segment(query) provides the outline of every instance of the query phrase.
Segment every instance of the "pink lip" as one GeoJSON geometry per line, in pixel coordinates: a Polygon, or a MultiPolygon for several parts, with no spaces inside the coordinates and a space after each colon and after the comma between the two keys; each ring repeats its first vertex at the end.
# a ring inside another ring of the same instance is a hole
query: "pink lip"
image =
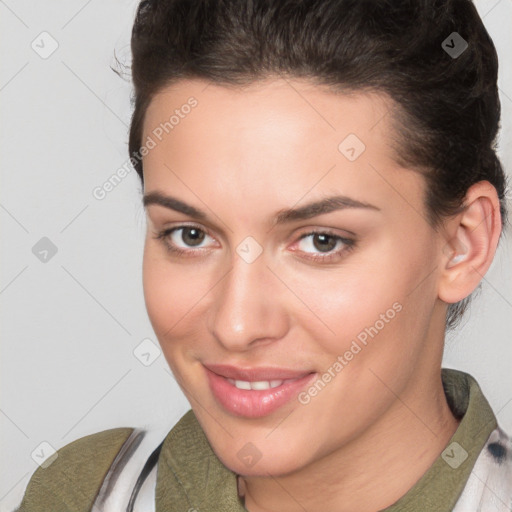
{"type": "Polygon", "coordinates": [[[235,415],[250,418],[256,418],[268,415],[286,403],[311,381],[316,373],[268,367],[264,368],[250,368],[244,369],[226,365],[215,365],[209,364],[204,366],[209,382],[210,388],[215,398],[220,405],[229,412],[235,415]],[[249,390],[239,389],[226,379],[253,381],[286,380],[280,386],[263,390],[249,390]]]}
{"type": "Polygon", "coordinates": [[[237,380],[253,381],[276,380],[296,379],[311,373],[311,371],[302,371],[280,368],[271,367],[249,368],[241,368],[225,364],[203,364],[206,368],[220,376],[237,380]]]}

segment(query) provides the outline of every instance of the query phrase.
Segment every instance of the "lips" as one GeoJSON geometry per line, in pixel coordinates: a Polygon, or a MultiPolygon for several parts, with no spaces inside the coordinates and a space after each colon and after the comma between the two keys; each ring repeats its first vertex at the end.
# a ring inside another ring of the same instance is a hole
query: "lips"
{"type": "Polygon", "coordinates": [[[308,385],[315,376],[314,372],[271,367],[251,368],[241,368],[228,365],[204,364],[211,391],[219,405],[228,412],[235,415],[250,418],[256,418],[268,415],[275,411],[293,398],[300,390],[308,385]]]}
{"type": "Polygon", "coordinates": [[[309,371],[302,371],[271,367],[249,368],[241,368],[229,365],[219,364],[204,364],[204,366],[213,372],[223,377],[235,380],[256,381],[282,380],[295,379],[302,377],[313,372],[309,371]]]}

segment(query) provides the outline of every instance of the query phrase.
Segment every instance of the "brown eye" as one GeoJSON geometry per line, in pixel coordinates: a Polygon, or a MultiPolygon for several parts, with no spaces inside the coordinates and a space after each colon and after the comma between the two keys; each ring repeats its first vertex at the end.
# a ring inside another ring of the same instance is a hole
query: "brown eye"
{"type": "Polygon", "coordinates": [[[322,233],[315,233],[313,237],[313,244],[315,248],[319,250],[328,252],[333,250],[336,246],[338,241],[335,237],[328,234],[322,233]]]}
{"type": "Polygon", "coordinates": [[[197,228],[191,227],[179,228],[182,232],[181,236],[182,240],[186,245],[193,246],[199,245],[203,241],[205,237],[205,233],[197,228]]]}
{"type": "Polygon", "coordinates": [[[156,234],[155,238],[161,241],[169,252],[176,255],[189,256],[198,255],[198,253],[209,248],[203,244],[206,238],[210,238],[213,239],[206,231],[195,226],[187,225],[183,225],[177,227],[165,229],[156,234]]]}
{"type": "Polygon", "coordinates": [[[300,238],[297,246],[304,258],[323,263],[333,262],[336,259],[340,259],[354,248],[355,244],[355,240],[346,238],[327,231],[320,230],[303,234],[300,238]]]}

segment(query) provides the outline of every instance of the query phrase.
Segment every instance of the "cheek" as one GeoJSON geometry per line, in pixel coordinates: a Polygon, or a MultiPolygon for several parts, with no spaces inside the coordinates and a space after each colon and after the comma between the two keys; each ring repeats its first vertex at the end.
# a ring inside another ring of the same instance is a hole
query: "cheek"
{"type": "Polygon", "coordinates": [[[333,268],[315,272],[310,269],[301,273],[289,274],[283,278],[304,302],[307,308],[296,301],[295,313],[300,315],[300,326],[309,332],[309,338],[321,344],[323,351],[332,354],[339,353],[367,328],[376,324],[382,330],[381,315],[385,315],[386,320],[392,319],[385,324],[388,331],[396,316],[396,310],[401,306],[394,304],[403,300],[406,284],[403,276],[394,275],[390,268],[389,260],[394,259],[390,256],[377,258],[373,255],[368,255],[368,265],[360,259],[349,260],[337,269],[333,268]]]}
{"type": "Polygon", "coordinates": [[[143,286],[145,302],[148,316],[161,347],[168,360],[174,357],[181,348],[186,348],[187,353],[191,354],[201,349],[201,344],[205,338],[204,334],[206,317],[205,313],[213,299],[215,285],[219,279],[219,273],[210,268],[202,268],[200,264],[193,262],[176,264],[156,240],[146,240],[143,261],[143,286]]]}
{"type": "Polygon", "coordinates": [[[143,262],[143,285],[145,302],[148,315],[157,336],[161,344],[164,337],[174,333],[175,328],[185,316],[197,299],[196,284],[193,275],[189,275],[175,265],[170,264],[163,249],[155,245],[154,241],[146,241],[143,262]]]}
{"type": "MultiPolygon", "coordinates": [[[[321,350],[333,356],[341,354],[350,349],[357,351],[354,341],[365,351],[371,345],[380,347],[370,351],[381,356],[383,351],[401,350],[401,344],[407,344],[406,352],[412,349],[408,338],[418,339],[414,334],[425,327],[423,319],[428,317],[435,298],[434,279],[425,279],[430,269],[427,262],[429,256],[416,249],[401,249],[405,246],[389,239],[377,244],[354,263],[323,273],[296,275],[291,288],[301,290],[314,315],[305,308],[300,323],[310,334],[310,339],[317,340],[321,350]]],[[[365,359],[358,356],[359,361],[365,359]]]]}

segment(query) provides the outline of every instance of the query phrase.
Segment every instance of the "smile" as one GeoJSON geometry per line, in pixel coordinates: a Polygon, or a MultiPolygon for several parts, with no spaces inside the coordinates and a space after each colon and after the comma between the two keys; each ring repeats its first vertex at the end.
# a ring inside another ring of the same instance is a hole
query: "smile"
{"type": "Polygon", "coordinates": [[[204,365],[210,389],[216,402],[226,411],[238,417],[257,418],[269,415],[287,403],[315,378],[316,373],[285,369],[265,368],[244,369],[223,365],[204,365]]]}
{"type": "Polygon", "coordinates": [[[262,381],[254,381],[254,382],[239,380],[227,379],[229,383],[235,386],[239,389],[251,390],[264,390],[277,387],[282,385],[286,381],[282,380],[262,381]]]}

